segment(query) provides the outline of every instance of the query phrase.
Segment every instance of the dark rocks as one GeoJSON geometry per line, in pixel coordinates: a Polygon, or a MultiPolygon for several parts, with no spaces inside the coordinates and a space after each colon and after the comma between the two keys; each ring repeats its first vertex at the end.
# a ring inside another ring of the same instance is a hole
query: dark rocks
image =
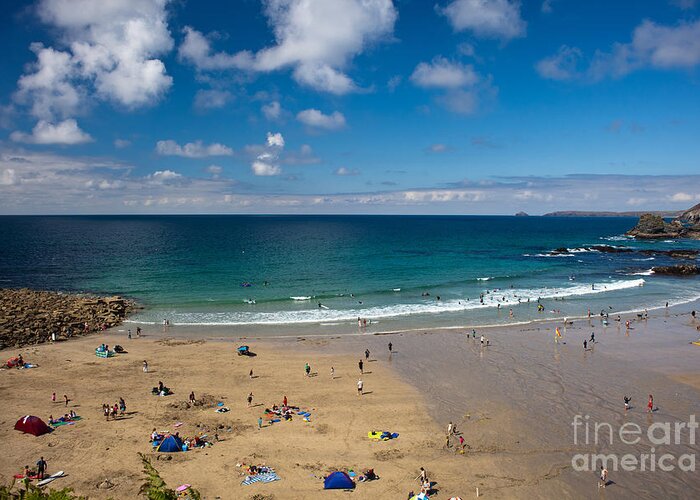
{"type": "Polygon", "coordinates": [[[529,214],[523,211],[522,211],[515,213],[515,216],[521,217],[522,216],[529,216],[529,214]]]}
{"type": "Polygon", "coordinates": [[[700,210],[697,206],[687,211],[678,218],[669,223],[660,216],[648,213],[641,216],[636,226],[625,234],[640,239],[700,239],[700,222],[693,222],[700,218],[700,210]]]}
{"type": "Polygon", "coordinates": [[[700,274],[700,267],[694,264],[678,264],[680,265],[666,266],[660,266],[652,268],[654,274],[664,275],[681,276],[691,276],[700,274]]]}
{"type": "Polygon", "coordinates": [[[72,336],[101,330],[121,324],[124,319],[135,307],[135,302],[119,297],[99,297],[24,289],[0,289],[0,347],[34,344],[50,341],[53,333],[57,339],[64,339],[72,336]],[[84,328],[87,322],[88,328],[84,328]]]}
{"type": "Polygon", "coordinates": [[[672,258],[696,259],[700,251],[696,250],[684,249],[680,249],[676,250],[641,250],[640,253],[646,255],[666,255],[672,258]]]}

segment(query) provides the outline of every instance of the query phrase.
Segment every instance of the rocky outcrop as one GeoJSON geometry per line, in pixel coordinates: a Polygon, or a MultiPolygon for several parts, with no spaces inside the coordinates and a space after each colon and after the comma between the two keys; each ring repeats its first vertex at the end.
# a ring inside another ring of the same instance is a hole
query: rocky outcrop
{"type": "Polygon", "coordinates": [[[51,336],[55,333],[57,338],[65,338],[76,335],[92,332],[119,325],[136,306],[133,301],[119,297],[100,297],[24,289],[0,289],[0,349],[8,347],[39,343],[51,340],[51,336]],[[88,328],[84,328],[87,322],[88,328]]]}
{"type": "Polygon", "coordinates": [[[529,214],[523,211],[522,211],[515,213],[515,216],[521,217],[522,216],[529,216],[529,214]]]}
{"type": "Polygon", "coordinates": [[[654,274],[664,275],[683,276],[689,276],[696,275],[700,274],[700,267],[694,264],[679,264],[681,265],[667,266],[660,266],[652,268],[654,274]]]}
{"type": "Polygon", "coordinates": [[[678,218],[680,221],[692,225],[700,225],[700,203],[680,214],[678,218]]]}
{"type": "Polygon", "coordinates": [[[685,228],[681,222],[676,220],[670,223],[667,222],[660,216],[648,213],[641,216],[636,226],[625,234],[642,239],[674,239],[681,238],[685,228]]]}

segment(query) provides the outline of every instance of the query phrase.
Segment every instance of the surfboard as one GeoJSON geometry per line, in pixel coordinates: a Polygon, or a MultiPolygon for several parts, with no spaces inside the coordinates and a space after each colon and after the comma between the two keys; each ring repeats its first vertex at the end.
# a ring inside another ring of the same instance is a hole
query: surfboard
{"type": "Polygon", "coordinates": [[[51,482],[56,479],[64,476],[65,475],[64,471],[60,471],[38,482],[36,485],[40,487],[50,483],[51,482]]]}
{"type": "Polygon", "coordinates": [[[322,304],[319,306],[324,309],[329,309],[328,307],[322,304]]]}
{"type": "Polygon", "coordinates": [[[698,346],[700,346],[700,340],[698,341],[691,342],[691,344],[698,346]]]}

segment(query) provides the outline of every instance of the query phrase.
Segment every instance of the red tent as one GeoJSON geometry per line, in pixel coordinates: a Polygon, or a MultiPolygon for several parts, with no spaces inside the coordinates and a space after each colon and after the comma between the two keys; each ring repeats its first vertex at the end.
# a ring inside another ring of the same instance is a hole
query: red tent
{"type": "Polygon", "coordinates": [[[48,427],[47,424],[38,417],[29,415],[27,415],[19,419],[16,423],[14,429],[20,431],[38,436],[51,432],[51,428],[48,427]]]}

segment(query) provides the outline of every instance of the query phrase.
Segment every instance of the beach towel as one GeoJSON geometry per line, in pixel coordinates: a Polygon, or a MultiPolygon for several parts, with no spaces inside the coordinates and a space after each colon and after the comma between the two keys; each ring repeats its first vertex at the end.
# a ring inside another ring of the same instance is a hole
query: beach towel
{"type": "Polygon", "coordinates": [[[367,433],[369,438],[375,440],[382,440],[387,441],[385,440],[395,439],[399,437],[399,433],[391,433],[386,431],[382,432],[376,431],[371,431],[367,433]]]}
{"type": "Polygon", "coordinates": [[[222,407],[215,410],[218,413],[222,413],[229,412],[230,410],[230,408],[226,407],[222,407]]]}
{"type": "Polygon", "coordinates": [[[241,484],[244,485],[249,485],[258,482],[268,483],[274,481],[282,479],[274,472],[267,473],[257,474],[253,476],[249,476],[244,479],[241,484]]]}

